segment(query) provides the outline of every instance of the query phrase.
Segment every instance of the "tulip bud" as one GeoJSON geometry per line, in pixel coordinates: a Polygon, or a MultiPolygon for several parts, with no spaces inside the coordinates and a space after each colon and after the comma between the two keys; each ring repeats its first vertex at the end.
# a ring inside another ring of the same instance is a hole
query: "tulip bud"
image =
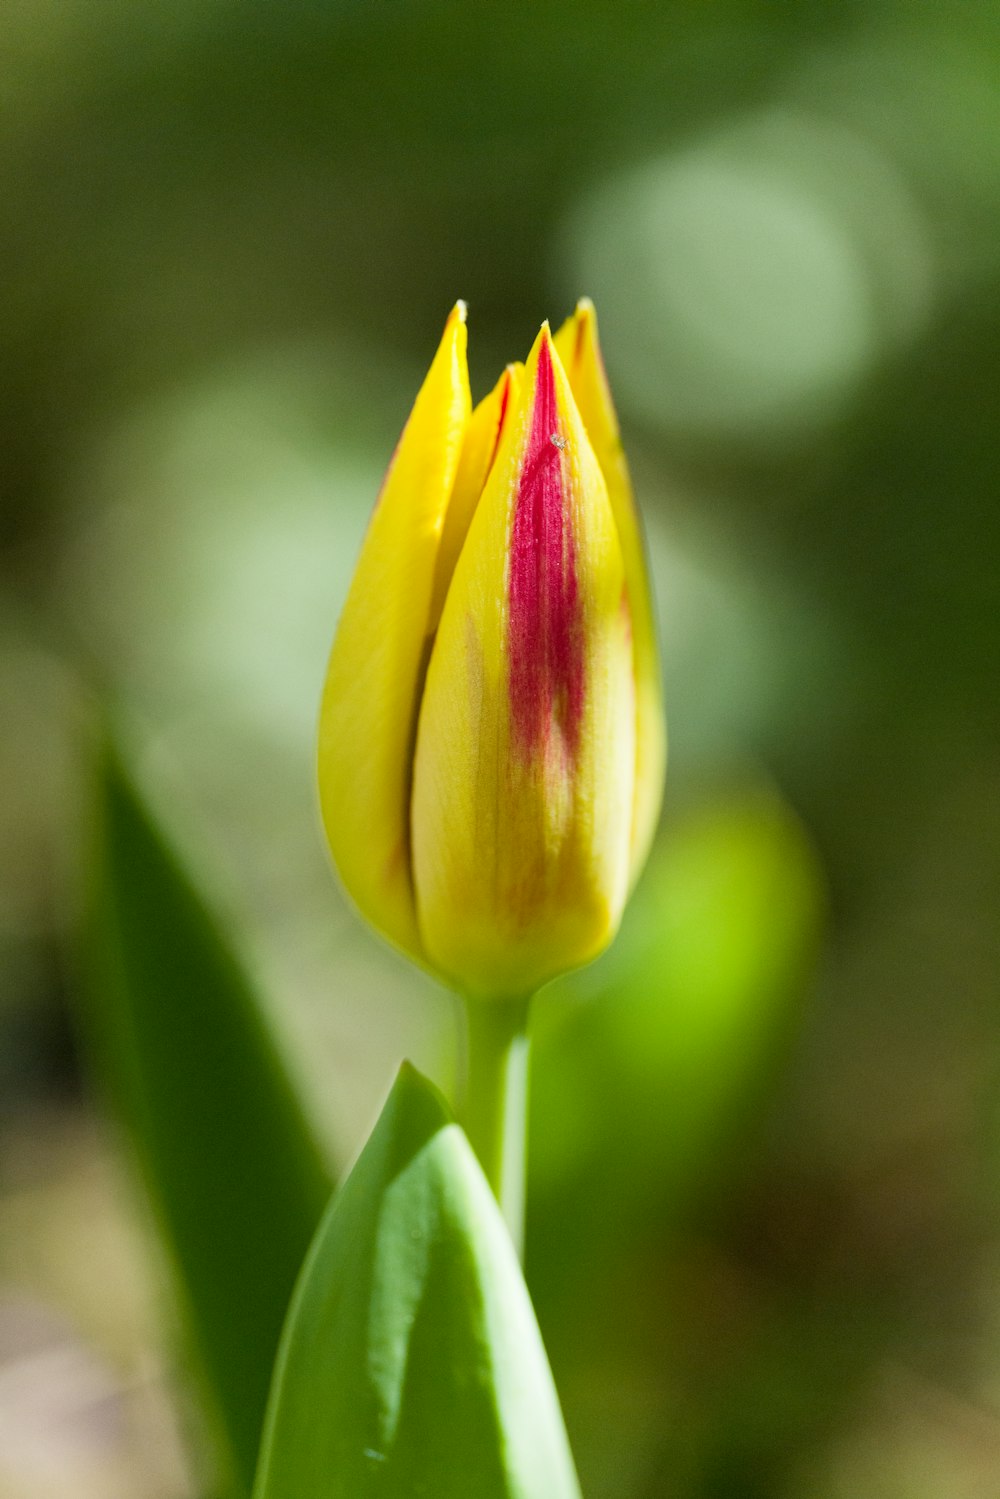
{"type": "Polygon", "coordinates": [[[404,950],[466,993],[492,997],[527,995],[548,979],[597,955],[610,940],[649,844],[659,807],[664,738],[653,617],[640,531],[589,306],[584,303],[554,341],[544,325],[524,368],[510,367],[476,411],[469,412],[463,307],[455,310],[389,469],[334,642],[321,715],[319,757],[321,803],[330,846],[345,885],[364,915],[404,950]]]}

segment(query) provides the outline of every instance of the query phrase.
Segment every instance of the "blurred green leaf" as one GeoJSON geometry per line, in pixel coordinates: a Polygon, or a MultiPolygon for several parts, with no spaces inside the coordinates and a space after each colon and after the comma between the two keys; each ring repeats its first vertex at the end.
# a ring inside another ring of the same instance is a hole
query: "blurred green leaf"
{"type": "Polygon", "coordinates": [[[745,1119],[772,1075],[797,1017],[818,949],[824,909],[824,885],[816,854],[801,823],[774,792],[759,786],[693,809],[677,821],[654,854],[617,947],[603,963],[562,988],[574,996],[586,986],[596,992],[595,1003],[578,1010],[549,1042],[541,1037],[531,1125],[538,1184],[575,1181],[588,1203],[595,1170],[615,1196],[646,1217],[654,1204],[672,1217],[713,1187],[744,1134],[745,1119]]]}
{"type": "Polygon", "coordinates": [[[113,747],[104,746],[96,771],[97,802],[84,928],[88,1037],[99,1070],[134,1143],[148,1189],[179,1274],[193,1342],[215,1399],[236,1474],[247,1489],[252,1481],[273,1359],[294,1281],[330,1190],[329,1175],[251,987],[195,889],[152,818],[113,747]]]}
{"type": "Polygon", "coordinates": [[[671,1177],[703,1168],[702,1154],[718,1146],[720,1132],[771,1077],[783,1041],[792,1033],[817,953],[824,901],[822,874],[807,833],[790,808],[774,793],[760,788],[699,810],[679,823],[652,869],[640,912],[644,929],[619,983],[613,983],[606,1000],[607,1013],[621,1007],[614,1028],[614,1051],[631,1098],[640,1097],[648,1112],[644,1122],[661,1152],[660,1167],[671,1157],[671,1177]]]}
{"type": "Polygon", "coordinates": [[[291,1308],[275,1376],[255,1499],[408,1499],[424,1494],[444,1499],[578,1499],[579,1491],[552,1380],[523,1278],[505,1225],[468,1142],[431,1086],[408,1065],[403,1068],[368,1144],[317,1234],[291,1308]]]}

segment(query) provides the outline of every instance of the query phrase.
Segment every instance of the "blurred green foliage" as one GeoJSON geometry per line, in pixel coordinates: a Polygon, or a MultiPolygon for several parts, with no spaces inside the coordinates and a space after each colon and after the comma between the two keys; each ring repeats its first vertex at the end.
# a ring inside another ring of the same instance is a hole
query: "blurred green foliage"
{"type": "Polygon", "coordinates": [[[291,1292],[332,1187],[331,1176],[245,977],[142,803],[113,745],[102,746],[96,773],[83,962],[90,1057],[135,1151],[165,1242],[177,1269],[177,1287],[205,1384],[224,1435],[225,1461],[246,1494],[252,1488],[271,1373],[291,1292]]]}
{"type": "MultiPolygon", "coordinates": [[[[5,1141],[46,1109],[78,1109],[61,943],[79,797],[75,749],[89,681],[110,686],[144,732],[145,764],[183,848],[226,894],[271,1013],[339,1159],[357,1151],[402,1054],[443,1080],[452,1068],[450,1003],[362,932],[335,891],[314,826],[311,735],[325,655],[373,494],[449,305],[467,297],[476,390],[582,291],[593,295],[649,531],[662,623],[672,754],[662,840],[616,953],[541,1003],[527,1271],[588,1497],[970,1495],[996,1492],[1000,1317],[996,1286],[1000,824],[997,746],[1000,226],[1000,15],[992,1],[869,0],[863,5],[516,3],[481,8],[437,0],[122,6],[20,0],[0,17],[0,368],[0,1104],[5,1141]]],[[[24,1178],[0,1165],[0,1246],[24,1178]]]]}

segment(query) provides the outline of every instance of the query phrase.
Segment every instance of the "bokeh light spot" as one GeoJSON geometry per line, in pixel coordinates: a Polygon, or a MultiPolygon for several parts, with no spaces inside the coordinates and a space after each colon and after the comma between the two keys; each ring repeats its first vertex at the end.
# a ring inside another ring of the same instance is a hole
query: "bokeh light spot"
{"type": "Polygon", "coordinates": [[[701,436],[750,438],[770,443],[833,418],[881,354],[923,322],[932,288],[920,213],[890,163],[854,134],[792,114],[776,113],[742,123],[678,152],[654,157],[600,185],[575,211],[564,240],[567,293],[583,287],[600,305],[613,374],[625,405],[648,422],[701,436]]]}

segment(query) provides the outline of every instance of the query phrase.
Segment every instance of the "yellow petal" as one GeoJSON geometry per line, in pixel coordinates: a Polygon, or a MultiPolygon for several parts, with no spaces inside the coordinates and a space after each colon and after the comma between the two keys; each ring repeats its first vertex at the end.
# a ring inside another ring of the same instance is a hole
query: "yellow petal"
{"type": "Polygon", "coordinates": [[[600,351],[595,310],[589,299],[581,299],[573,316],[564,323],[554,339],[596,457],[604,473],[621,543],[632,622],[636,701],[636,771],[629,883],[634,883],[644,865],[660,814],[666,759],[666,734],[661,673],[655,616],[649,578],[647,552],[611,394],[600,351]]]}
{"type": "Polygon", "coordinates": [[[528,360],[521,391],[452,577],[428,670],[418,728],[412,807],[413,864],[421,938],[427,955],[460,989],[487,996],[528,994],[553,975],[596,956],[616,931],[627,890],[635,754],[630,632],[621,552],[607,491],[546,325],[528,360]]]}
{"type": "Polygon", "coordinates": [[[455,480],[471,406],[466,359],[465,306],[460,302],[450,315],[441,342],[396,449],[374,510],[333,644],[320,714],[318,767],[321,808],[328,841],[344,886],[363,914],[396,944],[422,961],[410,870],[409,814],[412,756],[420,684],[427,659],[436,561],[448,502],[455,480]]]}
{"type": "Polygon", "coordinates": [[[431,618],[432,630],[437,628],[449,584],[476,507],[497,454],[503,430],[516,405],[523,365],[507,366],[494,388],[474,409],[467,427],[455,483],[447,511],[437,560],[431,618]]]}

